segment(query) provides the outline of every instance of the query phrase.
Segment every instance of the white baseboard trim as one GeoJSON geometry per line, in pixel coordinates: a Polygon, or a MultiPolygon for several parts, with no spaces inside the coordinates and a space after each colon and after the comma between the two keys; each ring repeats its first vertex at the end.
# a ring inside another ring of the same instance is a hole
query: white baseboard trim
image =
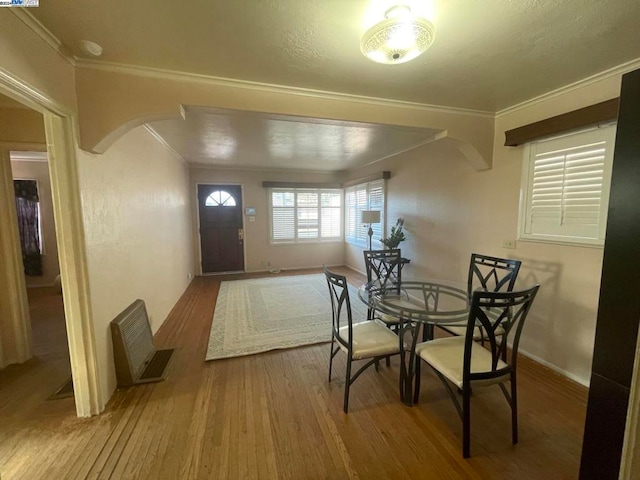
{"type": "MultiPolygon", "coordinates": [[[[316,268],[322,269],[324,265],[312,265],[310,266],[306,266],[286,268],[281,268],[275,267],[256,269],[248,269],[243,273],[275,273],[275,269],[279,272],[286,272],[304,270],[316,268]]],[[[329,268],[336,267],[346,267],[342,264],[331,265],[325,265],[329,268]]]]}
{"type": "Polygon", "coordinates": [[[537,356],[525,351],[520,348],[519,353],[528,358],[534,361],[547,367],[556,372],[585,387],[589,388],[590,384],[590,380],[585,380],[567,371],[562,369],[555,365],[537,356]]]}

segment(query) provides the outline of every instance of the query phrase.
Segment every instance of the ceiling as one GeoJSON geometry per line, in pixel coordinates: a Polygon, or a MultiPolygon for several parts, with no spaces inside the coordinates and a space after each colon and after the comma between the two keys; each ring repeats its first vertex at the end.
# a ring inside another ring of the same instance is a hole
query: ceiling
{"type": "MultiPolygon", "coordinates": [[[[414,10],[431,19],[437,28],[434,45],[420,57],[405,64],[389,66],[372,63],[359,52],[361,33],[381,18],[393,0],[194,0],[187,2],[173,2],[109,0],[46,0],[30,11],[79,58],[87,57],[79,48],[80,39],[95,41],[103,47],[102,61],[180,71],[248,81],[491,112],[495,112],[640,57],[640,0],[405,0],[414,10]]],[[[234,121],[245,125],[241,137],[234,138],[236,152],[277,152],[283,139],[295,137],[317,121],[300,119],[294,121],[251,115],[233,115],[224,120],[224,112],[198,112],[190,121],[202,135],[197,136],[183,125],[154,124],[154,128],[185,158],[222,164],[230,162],[226,154],[215,160],[212,156],[230,146],[234,121]],[[248,134],[250,124],[257,128],[248,134]]],[[[322,124],[327,137],[304,137],[294,149],[317,144],[316,157],[330,150],[340,126],[322,124]]],[[[335,159],[342,158],[341,168],[367,161],[368,155],[347,143],[342,152],[333,152],[335,159]]],[[[388,129],[400,148],[407,148],[415,141],[428,137],[431,133],[388,129]]],[[[345,138],[362,128],[370,132],[375,126],[343,125],[345,138]]],[[[266,155],[266,162],[275,165],[286,160],[282,153],[266,155]]],[[[237,154],[231,161],[244,162],[237,154]]]]}
{"type": "Polygon", "coordinates": [[[227,167],[262,168],[296,170],[331,171],[348,170],[363,166],[431,141],[438,132],[430,129],[316,119],[270,114],[185,106],[184,120],[167,120],[152,122],[148,125],[158,134],[183,158],[190,164],[211,164],[227,167]]]}

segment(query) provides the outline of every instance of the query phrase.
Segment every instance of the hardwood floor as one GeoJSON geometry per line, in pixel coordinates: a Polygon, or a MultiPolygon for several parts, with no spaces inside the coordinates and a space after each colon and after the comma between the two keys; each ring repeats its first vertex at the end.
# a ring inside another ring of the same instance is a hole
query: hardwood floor
{"type": "MultiPolygon", "coordinates": [[[[393,360],[390,368],[368,369],[352,386],[349,415],[342,413],[345,356],[336,356],[333,382],[327,382],[329,344],[277,351],[247,357],[203,362],[220,281],[229,277],[212,276],[195,278],[155,337],[158,347],[177,347],[167,381],[117,391],[102,415],[87,419],[75,419],[72,399],[44,402],[21,413],[22,405],[13,403],[8,413],[3,390],[0,405],[0,426],[10,414],[16,426],[0,445],[0,471],[2,479],[270,479],[577,479],[586,406],[586,389],[525,358],[519,363],[520,442],[516,447],[510,444],[510,419],[507,405],[498,388],[476,389],[472,401],[472,459],[464,460],[461,455],[461,422],[442,385],[428,368],[423,368],[421,402],[410,409],[398,401],[398,359],[393,360]]],[[[364,278],[348,269],[340,269],[358,286],[364,278]]]]}

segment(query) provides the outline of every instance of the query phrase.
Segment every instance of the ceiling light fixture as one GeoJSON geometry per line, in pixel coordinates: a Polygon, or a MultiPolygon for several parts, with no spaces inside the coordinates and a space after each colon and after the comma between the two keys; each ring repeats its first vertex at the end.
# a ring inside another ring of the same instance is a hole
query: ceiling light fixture
{"type": "Polygon", "coordinates": [[[98,57],[102,55],[103,51],[102,47],[98,44],[94,42],[87,40],[81,40],[79,43],[82,52],[91,56],[98,57]]]}
{"type": "Polygon", "coordinates": [[[429,48],[435,39],[435,27],[430,21],[412,14],[411,9],[405,5],[399,5],[391,8],[385,13],[385,19],[367,30],[361,38],[361,50],[364,55],[375,62],[386,64],[398,64],[407,62],[417,57],[429,48]]]}

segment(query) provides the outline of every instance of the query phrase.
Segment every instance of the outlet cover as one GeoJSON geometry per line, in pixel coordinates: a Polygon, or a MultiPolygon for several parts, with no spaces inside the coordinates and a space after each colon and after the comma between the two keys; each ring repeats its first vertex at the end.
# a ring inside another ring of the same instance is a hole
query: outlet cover
{"type": "Polygon", "coordinates": [[[516,240],[510,239],[505,239],[507,240],[503,240],[503,248],[510,249],[515,249],[516,247],[516,240]]]}

